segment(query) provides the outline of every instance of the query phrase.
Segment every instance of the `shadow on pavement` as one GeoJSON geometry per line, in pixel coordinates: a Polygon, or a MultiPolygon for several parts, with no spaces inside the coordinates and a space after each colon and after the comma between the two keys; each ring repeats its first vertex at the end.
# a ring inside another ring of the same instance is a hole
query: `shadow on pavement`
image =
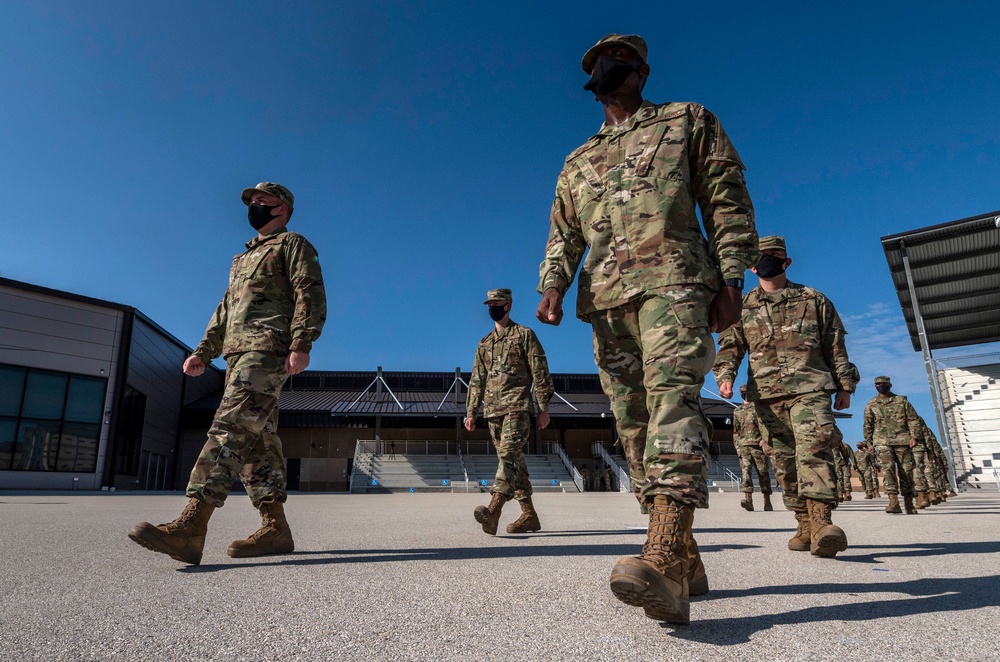
{"type": "MultiPolygon", "coordinates": [[[[843,584],[816,584],[769,586],[737,591],[712,590],[705,600],[722,598],[798,594],[862,595],[868,593],[901,593],[911,597],[904,599],[887,599],[876,598],[866,603],[852,602],[826,606],[816,606],[782,613],[715,619],[701,619],[694,615],[691,626],[674,629],[673,636],[689,641],[717,645],[735,645],[748,643],[754,634],[778,626],[817,622],[834,622],[839,621],[864,623],[877,619],[922,615],[935,612],[958,612],[1000,606],[1000,594],[995,590],[1000,576],[959,578],[933,578],[895,583],[872,582],[843,584]]],[[[663,628],[675,628],[671,625],[663,624],[663,628]]]]}

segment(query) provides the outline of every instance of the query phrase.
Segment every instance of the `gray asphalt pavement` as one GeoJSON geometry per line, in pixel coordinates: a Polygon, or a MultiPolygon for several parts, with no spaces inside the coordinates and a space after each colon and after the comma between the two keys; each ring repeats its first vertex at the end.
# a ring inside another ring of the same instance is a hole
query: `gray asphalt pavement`
{"type": "Polygon", "coordinates": [[[1000,656],[1000,494],[967,492],[913,516],[884,514],[885,500],[845,502],[833,515],[849,536],[850,548],[831,560],[786,550],[795,522],[788,511],[746,513],[739,506],[739,493],[713,493],[710,508],[696,512],[695,531],[709,575],[711,593],[692,601],[690,626],[669,626],[645,618],[640,610],[618,602],[608,590],[608,574],[619,557],[637,553],[645,536],[644,521],[632,496],[617,494],[540,494],[534,497],[544,530],[532,535],[506,536],[502,528],[517,516],[516,504],[507,505],[498,537],[486,536],[472,518],[473,507],[489,499],[481,494],[293,494],[285,508],[296,539],[296,553],[284,556],[232,560],[224,554],[229,541],[252,533],[260,521],[244,494],[236,494],[212,518],[202,566],[188,567],[132,543],[125,534],[138,521],[164,522],[173,519],[187,502],[181,495],[0,493],[0,657],[4,660],[477,660],[987,660],[1000,656]]]}

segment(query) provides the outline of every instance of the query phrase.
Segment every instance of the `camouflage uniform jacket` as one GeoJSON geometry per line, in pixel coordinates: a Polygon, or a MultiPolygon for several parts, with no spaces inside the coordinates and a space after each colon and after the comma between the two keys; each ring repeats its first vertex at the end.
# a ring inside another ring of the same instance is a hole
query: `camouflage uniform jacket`
{"type": "Polygon", "coordinates": [[[735,408],[733,418],[733,432],[734,442],[737,447],[742,446],[760,447],[762,439],[761,426],[755,409],[752,403],[745,401],[735,408]]]}
{"type": "Polygon", "coordinates": [[[209,324],[204,337],[194,353],[207,363],[221,354],[227,355],[249,351],[265,351],[286,354],[290,351],[309,352],[314,341],[320,336],[326,317],[326,300],[321,271],[316,251],[303,236],[280,229],[264,238],[257,237],[246,244],[248,250],[234,257],[231,267],[229,285],[209,324]]]}
{"type": "Polygon", "coordinates": [[[539,293],[553,287],[565,295],[588,246],[589,251],[580,274],[576,316],[586,321],[592,312],[616,308],[651,290],[671,285],[700,284],[717,291],[723,278],[741,277],[758,256],[752,203],[745,184],[743,163],[714,114],[695,103],[652,104],[646,100],[627,122],[617,126],[607,126],[568,156],[557,183],[545,256],[540,266],[539,293]],[[700,207],[707,237],[702,233],[695,208],[700,207]]]}
{"type": "Polygon", "coordinates": [[[863,417],[863,430],[865,441],[876,445],[899,446],[908,446],[911,438],[919,439],[920,435],[919,417],[905,396],[892,394],[887,397],[875,396],[866,405],[863,417]]]}
{"type": "Polygon", "coordinates": [[[840,451],[845,463],[850,468],[854,462],[855,458],[853,450],[849,444],[842,442],[841,444],[840,451]]]}
{"type": "Polygon", "coordinates": [[[499,331],[495,329],[479,341],[470,380],[467,401],[467,418],[474,418],[481,402],[484,404],[484,416],[488,418],[521,411],[533,412],[530,388],[534,384],[539,411],[547,412],[554,389],[543,348],[532,329],[512,322],[506,328],[499,331]]]}
{"type": "Polygon", "coordinates": [[[745,354],[749,352],[748,397],[765,399],[778,398],[818,391],[830,393],[838,391],[854,392],[858,377],[857,369],[849,362],[845,341],[846,331],[832,303],[817,290],[789,281],[779,293],[767,294],[758,286],[744,296],[741,321],[719,336],[719,349],[713,371],[717,383],[733,382],[745,354]]]}

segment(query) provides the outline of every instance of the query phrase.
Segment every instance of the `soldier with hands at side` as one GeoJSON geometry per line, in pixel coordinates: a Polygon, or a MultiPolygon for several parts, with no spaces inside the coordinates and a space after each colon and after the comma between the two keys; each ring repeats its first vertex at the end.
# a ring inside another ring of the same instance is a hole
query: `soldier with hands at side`
{"type": "Polygon", "coordinates": [[[863,430],[865,441],[875,446],[883,472],[883,486],[889,500],[884,512],[897,515],[902,512],[898,499],[899,494],[903,495],[906,514],[917,514],[914,499],[914,459],[912,451],[920,434],[919,417],[906,397],[894,394],[890,377],[882,375],[875,378],[874,383],[878,394],[866,404],[863,417],[863,430]]]}
{"type": "Polygon", "coordinates": [[[762,446],[766,431],[762,431],[760,422],[753,404],[747,400],[747,388],[745,384],[740,386],[740,394],[744,401],[734,409],[733,420],[733,429],[734,443],[740,462],[742,477],[742,490],[744,497],[740,505],[749,512],[754,510],[752,497],[753,489],[752,469],[756,470],[763,498],[765,511],[774,511],[770,499],[772,490],[767,463],[762,446]]]}
{"type": "Polygon", "coordinates": [[[859,377],[857,368],[849,362],[845,342],[846,330],[832,303],[820,291],[789,281],[785,272],[791,264],[783,237],[771,236],[760,239],[761,258],[753,269],[761,282],[743,298],[742,320],[721,336],[714,374],[723,398],[732,397],[732,382],[745,355],[749,354],[748,394],[770,436],[775,470],[786,508],[794,512],[798,527],[788,546],[792,551],[808,551],[820,557],[832,557],[848,547],[845,531],[832,523],[832,509],[837,505],[837,485],[834,453],[839,451],[840,437],[831,408],[831,394],[837,411],[848,408],[859,377]]]}
{"type": "Polygon", "coordinates": [[[522,515],[507,527],[507,533],[523,533],[541,530],[540,522],[532,501],[532,489],[523,452],[531,431],[531,416],[535,409],[530,396],[533,384],[539,410],[536,421],[540,430],[546,428],[550,421],[548,410],[554,388],[544,351],[532,329],[511,321],[512,291],[505,288],[489,290],[486,303],[495,329],[479,341],[476,352],[468,392],[464,425],[469,432],[475,429],[476,415],[481,402],[499,462],[489,505],[476,507],[473,515],[486,534],[495,535],[503,506],[509,500],[516,499],[521,507],[522,515]]]}
{"type": "Polygon", "coordinates": [[[700,391],[715,354],[712,332],[724,330],[739,318],[744,273],[757,255],[752,203],[745,184],[743,163],[715,115],[697,103],[651,104],[642,94],[650,69],[646,42],[637,35],[608,34],[584,54],[581,67],[590,78],[585,87],[603,107],[604,123],[596,134],[568,156],[558,178],[545,256],[540,268],[538,319],[547,324],[560,324],[564,296],[580,269],[576,315],[592,326],[594,354],[604,391],[608,395],[628,462],[633,491],[649,518],[647,539],[640,556],[621,559],[612,570],[609,587],[620,601],[642,608],[648,618],[677,623],[689,622],[689,596],[707,592],[708,582],[692,532],[694,509],[708,506],[706,458],[711,437],[710,424],[701,410],[700,391]]]}
{"type": "Polygon", "coordinates": [[[258,233],[233,260],[228,287],[209,324],[203,340],[182,366],[185,374],[196,378],[214,358],[222,354],[227,362],[226,383],[221,402],[187,486],[188,505],[177,520],[156,526],[143,521],[132,528],[128,536],[139,545],[192,565],[200,564],[208,522],[215,509],[223,506],[236,476],[241,479],[253,504],[262,516],[262,527],[246,539],[233,541],[226,552],[232,557],[249,557],[292,552],[295,546],[284,512],[287,478],[280,440],[277,434],[279,394],[287,378],[306,369],[313,342],[320,336],[326,317],[325,289],[316,251],[302,235],[285,231],[295,205],[291,191],[279,184],[264,182],[241,192],[251,227],[258,233]]]}

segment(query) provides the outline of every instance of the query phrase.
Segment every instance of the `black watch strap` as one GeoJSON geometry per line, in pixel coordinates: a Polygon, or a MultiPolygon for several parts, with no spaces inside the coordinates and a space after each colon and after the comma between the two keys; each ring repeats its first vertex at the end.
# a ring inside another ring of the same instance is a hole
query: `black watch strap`
{"type": "Polygon", "coordinates": [[[723,285],[727,286],[732,287],[740,291],[744,289],[744,278],[728,278],[723,280],[723,285]]]}

